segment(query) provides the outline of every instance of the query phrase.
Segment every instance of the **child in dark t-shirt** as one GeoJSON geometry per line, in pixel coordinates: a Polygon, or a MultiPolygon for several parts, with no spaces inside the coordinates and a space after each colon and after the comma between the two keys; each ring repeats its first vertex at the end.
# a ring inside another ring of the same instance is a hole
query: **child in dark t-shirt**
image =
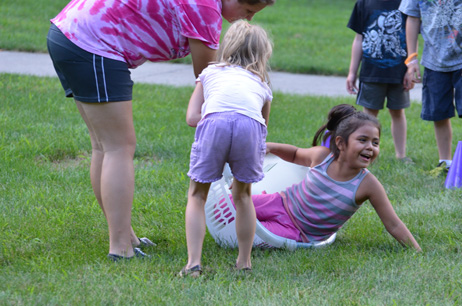
{"type": "Polygon", "coordinates": [[[405,29],[405,16],[398,10],[401,0],[358,0],[354,8],[347,26],[356,33],[352,46],[351,59],[349,73],[346,82],[347,91],[351,94],[357,94],[357,104],[363,106],[365,112],[377,116],[379,112],[384,107],[385,97],[392,120],[391,128],[395,149],[395,154],[397,159],[407,163],[412,163],[411,159],[406,156],[406,149],[407,127],[405,109],[410,106],[409,92],[404,89],[403,81],[407,68],[404,62],[407,56],[405,29]],[[360,64],[359,89],[356,83],[357,75],[360,64]]]}

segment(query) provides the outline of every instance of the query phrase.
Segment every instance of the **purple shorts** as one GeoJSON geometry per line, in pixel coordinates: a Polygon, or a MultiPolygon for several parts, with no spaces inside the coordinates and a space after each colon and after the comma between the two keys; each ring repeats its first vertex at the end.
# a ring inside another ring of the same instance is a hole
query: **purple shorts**
{"type": "MultiPolygon", "coordinates": [[[[252,195],[252,199],[256,212],[256,217],[261,224],[272,233],[278,236],[298,241],[302,241],[299,230],[295,226],[292,221],[284,206],[282,196],[278,193],[269,194],[252,195]]],[[[231,202],[232,200],[232,196],[230,196],[231,202]]]]}
{"type": "Polygon", "coordinates": [[[266,140],[267,130],[266,126],[247,116],[232,112],[224,112],[220,113],[213,113],[208,115],[200,121],[196,129],[195,140],[192,146],[190,160],[190,169],[187,175],[193,180],[200,183],[211,183],[221,179],[225,162],[229,163],[233,176],[239,181],[245,183],[253,183],[262,180],[264,176],[263,169],[263,162],[266,151],[266,140]]]}

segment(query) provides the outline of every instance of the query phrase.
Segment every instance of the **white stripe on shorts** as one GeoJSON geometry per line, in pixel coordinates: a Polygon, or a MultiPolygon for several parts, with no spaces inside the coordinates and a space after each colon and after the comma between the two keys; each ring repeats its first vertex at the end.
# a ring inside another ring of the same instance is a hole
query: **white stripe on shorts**
{"type": "Polygon", "coordinates": [[[108,98],[107,89],[105,76],[104,63],[103,61],[104,59],[105,58],[101,57],[101,63],[102,69],[103,79],[105,94],[106,98],[106,102],[108,102],[108,98]]]}
{"type": "Polygon", "coordinates": [[[99,89],[98,82],[97,72],[96,69],[95,54],[93,54],[93,65],[95,77],[95,80],[98,98],[98,102],[101,102],[100,99],[99,89]]]}

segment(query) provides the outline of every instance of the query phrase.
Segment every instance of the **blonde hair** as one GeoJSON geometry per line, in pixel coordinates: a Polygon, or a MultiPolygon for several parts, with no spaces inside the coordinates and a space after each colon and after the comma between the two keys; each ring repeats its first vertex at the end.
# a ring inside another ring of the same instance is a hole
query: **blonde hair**
{"type": "Polygon", "coordinates": [[[217,61],[222,64],[229,65],[237,65],[259,76],[263,82],[269,82],[268,72],[269,68],[268,62],[272,52],[272,43],[266,32],[262,27],[255,25],[250,25],[247,21],[239,20],[232,23],[232,24],[224,36],[217,53],[217,61]]]}

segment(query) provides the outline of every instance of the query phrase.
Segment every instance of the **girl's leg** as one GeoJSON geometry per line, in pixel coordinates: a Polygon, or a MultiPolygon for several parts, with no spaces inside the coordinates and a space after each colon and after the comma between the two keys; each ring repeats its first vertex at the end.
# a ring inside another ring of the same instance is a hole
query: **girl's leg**
{"type": "Polygon", "coordinates": [[[134,191],[134,175],[133,158],[136,145],[136,140],[132,116],[132,105],[131,101],[104,103],[84,103],[76,101],[77,106],[87,125],[90,134],[92,146],[92,160],[90,174],[93,189],[108,223],[110,240],[109,253],[129,257],[134,256],[132,244],[131,211],[134,191]]]}
{"type": "Polygon", "coordinates": [[[185,219],[186,223],[186,234],[188,253],[188,262],[185,268],[188,269],[201,264],[201,255],[203,243],[206,231],[206,224],[204,207],[211,183],[203,184],[190,180],[190,184],[188,194],[188,201],[186,209],[186,215],[185,219]]]}
{"type": "Polygon", "coordinates": [[[405,113],[404,109],[395,110],[389,109],[389,112],[391,116],[391,130],[395,148],[395,152],[396,158],[401,159],[406,157],[406,147],[407,129],[407,125],[405,113]]]}
{"type": "Polygon", "coordinates": [[[239,250],[239,254],[236,263],[236,269],[251,268],[251,254],[256,227],[256,215],[251,196],[251,184],[240,182],[234,178],[232,192],[234,203],[236,207],[236,228],[239,250]]]}

